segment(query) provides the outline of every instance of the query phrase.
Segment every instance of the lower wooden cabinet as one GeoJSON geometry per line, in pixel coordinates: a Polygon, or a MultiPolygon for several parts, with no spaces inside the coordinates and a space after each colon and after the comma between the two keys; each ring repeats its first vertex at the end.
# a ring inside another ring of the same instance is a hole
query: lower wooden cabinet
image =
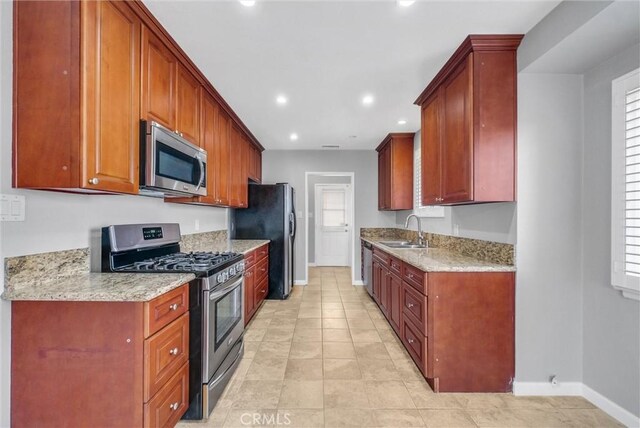
{"type": "Polygon", "coordinates": [[[13,426],[116,426],[139,427],[174,426],[188,408],[189,363],[189,340],[188,283],[149,302],[12,301],[11,420],[13,426]]]}
{"type": "Polygon", "coordinates": [[[268,244],[264,244],[258,248],[246,254],[245,255],[244,294],[244,303],[245,307],[244,311],[245,321],[245,325],[247,325],[259,308],[262,303],[268,295],[269,286],[268,273],[269,269],[268,244]]]}
{"type": "Polygon", "coordinates": [[[515,295],[515,273],[508,272],[424,272],[374,247],[373,268],[373,297],[416,364],[435,392],[508,392],[512,390],[512,383],[515,371],[514,337],[515,295]]]}

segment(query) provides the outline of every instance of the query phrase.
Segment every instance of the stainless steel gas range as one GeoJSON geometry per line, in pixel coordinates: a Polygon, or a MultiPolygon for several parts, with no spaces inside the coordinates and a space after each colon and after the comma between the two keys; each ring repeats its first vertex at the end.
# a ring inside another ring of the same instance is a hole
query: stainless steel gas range
{"type": "Polygon", "coordinates": [[[187,272],[196,274],[196,279],[190,283],[190,391],[189,395],[190,405],[183,418],[198,420],[207,419],[240,361],[243,354],[243,332],[244,328],[243,287],[244,258],[242,254],[202,252],[190,253],[180,252],[180,231],[178,223],[144,224],[114,225],[102,229],[102,251],[101,260],[103,272],[174,272],[187,272]]]}

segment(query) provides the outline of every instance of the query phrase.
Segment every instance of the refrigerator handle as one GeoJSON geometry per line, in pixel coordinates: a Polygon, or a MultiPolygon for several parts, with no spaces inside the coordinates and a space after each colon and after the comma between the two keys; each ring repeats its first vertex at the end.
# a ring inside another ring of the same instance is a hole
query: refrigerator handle
{"type": "Polygon", "coordinates": [[[296,228],[296,221],[295,216],[293,212],[292,212],[290,213],[289,214],[289,218],[290,228],[289,226],[290,232],[290,236],[294,237],[295,236],[296,228]]]}

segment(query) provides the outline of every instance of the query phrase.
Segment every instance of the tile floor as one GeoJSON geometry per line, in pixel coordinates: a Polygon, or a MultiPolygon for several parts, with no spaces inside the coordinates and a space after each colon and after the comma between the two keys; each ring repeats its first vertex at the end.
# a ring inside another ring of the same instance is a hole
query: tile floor
{"type": "Polygon", "coordinates": [[[307,287],[295,286],[290,298],[285,301],[266,300],[245,331],[245,356],[206,424],[181,422],[180,427],[191,428],[195,426],[222,427],[276,426],[281,427],[582,427],[620,426],[616,421],[581,397],[515,397],[510,394],[434,394],[423,378],[377,307],[362,287],[352,286],[349,268],[311,268],[307,287]]]}

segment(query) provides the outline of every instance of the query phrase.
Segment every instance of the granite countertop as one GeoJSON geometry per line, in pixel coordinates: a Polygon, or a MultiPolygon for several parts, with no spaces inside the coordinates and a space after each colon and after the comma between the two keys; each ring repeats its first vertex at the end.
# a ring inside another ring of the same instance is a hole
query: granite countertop
{"type": "Polygon", "coordinates": [[[94,301],[127,302],[140,302],[149,301],[184,284],[195,278],[194,274],[186,273],[93,273],[85,272],[76,275],[58,278],[41,282],[34,281],[15,285],[5,290],[1,297],[5,300],[40,301],[94,301]]]}
{"type": "Polygon", "coordinates": [[[425,272],[515,272],[515,266],[511,265],[493,263],[464,255],[450,250],[438,248],[418,249],[400,249],[388,247],[380,243],[382,241],[389,241],[393,239],[361,238],[362,240],[370,243],[374,246],[395,257],[425,272]]]}
{"type": "Polygon", "coordinates": [[[231,240],[231,251],[240,253],[245,254],[258,248],[265,244],[269,243],[269,240],[231,240]]]}

